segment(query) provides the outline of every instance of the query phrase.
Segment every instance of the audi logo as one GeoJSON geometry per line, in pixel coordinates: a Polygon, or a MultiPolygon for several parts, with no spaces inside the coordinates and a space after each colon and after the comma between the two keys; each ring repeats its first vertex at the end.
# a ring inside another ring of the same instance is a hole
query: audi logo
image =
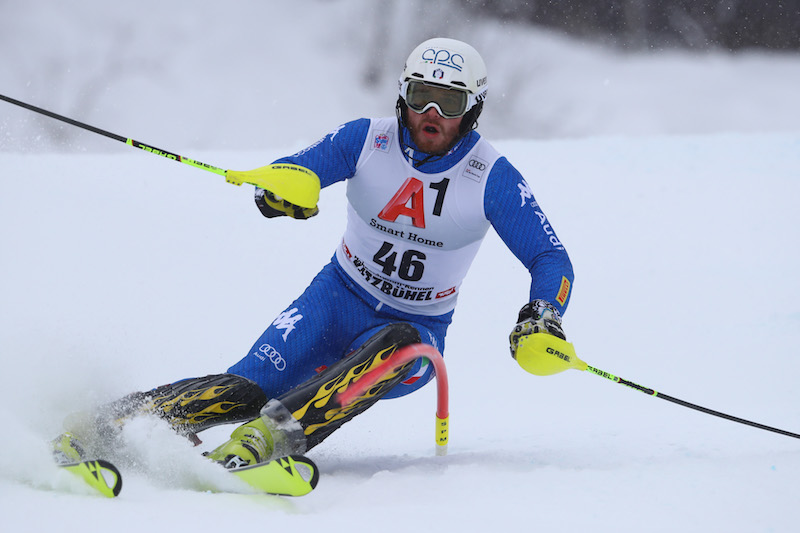
{"type": "Polygon", "coordinates": [[[486,164],[474,159],[470,159],[467,165],[479,171],[482,171],[486,169],[486,164]]]}
{"type": "Polygon", "coordinates": [[[258,353],[254,354],[261,359],[264,360],[264,356],[271,361],[278,371],[283,371],[286,367],[286,362],[278,351],[269,344],[263,344],[257,349],[262,355],[258,353]]]}

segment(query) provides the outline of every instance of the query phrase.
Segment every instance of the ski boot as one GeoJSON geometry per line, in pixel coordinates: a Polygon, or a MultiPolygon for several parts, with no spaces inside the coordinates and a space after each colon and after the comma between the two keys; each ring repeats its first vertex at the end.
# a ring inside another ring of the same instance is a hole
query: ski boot
{"type": "Polygon", "coordinates": [[[85,460],[87,456],[83,446],[79,442],[72,433],[66,432],[60,435],[55,439],[51,443],[53,449],[53,453],[56,463],[60,465],[78,463],[85,460]]]}
{"type": "Polygon", "coordinates": [[[230,440],[212,451],[205,454],[209,458],[220,463],[227,468],[234,468],[267,461],[273,456],[274,442],[271,431],[266,427],[264,419],[258,418],[237,428],[232,432],[230,440]]]}

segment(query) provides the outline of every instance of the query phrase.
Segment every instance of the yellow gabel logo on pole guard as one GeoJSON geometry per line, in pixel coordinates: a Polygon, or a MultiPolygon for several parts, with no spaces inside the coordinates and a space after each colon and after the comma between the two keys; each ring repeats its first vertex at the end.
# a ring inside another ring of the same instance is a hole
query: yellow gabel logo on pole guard
{"type": "Polygon", "coordinates": [[[524,336],[520,338],[516,355],[516,359],[520,366],[528,372],[535,375],[544,376],[552,375],[573,368],[584,371],[588,365],[576,356],[574,347],[571,343],[549,334],[541,332],[524,336]]]}
{"type": "Polygon", "coordinates": [[[286,164],[274,164],[248,171],[239,171],[227,170],[226,175],[226,181],[236,185],[244,183],[249,183],[272,193],[284,200],[303,208],[315,208],[318,202],[321,188],[319,177],[309,169],[298,165],[286,164]]]}

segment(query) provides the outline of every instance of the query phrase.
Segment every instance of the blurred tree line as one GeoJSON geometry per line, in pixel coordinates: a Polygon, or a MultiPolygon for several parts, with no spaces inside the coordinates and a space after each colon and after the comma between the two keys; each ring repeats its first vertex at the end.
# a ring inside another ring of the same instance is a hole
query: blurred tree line
{"type": "Polygon", "coordinates": [[[623,47],[635,49],[669,47],[703,48],[718,47],[734,50],[751,47],[760,47],[772,49],[800,49],[800,0],[465,0],[466,9],[484,16],[513,20],[524,20],[532,23],[562,30],[577,36],[606,41],[623,47]]]}

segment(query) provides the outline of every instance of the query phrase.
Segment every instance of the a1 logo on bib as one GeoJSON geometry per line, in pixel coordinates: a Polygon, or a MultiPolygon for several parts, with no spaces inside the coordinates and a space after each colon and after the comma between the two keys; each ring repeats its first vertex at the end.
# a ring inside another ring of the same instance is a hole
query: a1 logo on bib
{"type": "Polygon", "coordinates": [[[389,222],[395,222],[399,216],[405,216],[410,217],[413,225],[418,228],[425,228],[424,202],[423,197],[424,187],[421,181],[410,176],[399,189],[392,198],[380,212],[377,217],[389,222]]]}

